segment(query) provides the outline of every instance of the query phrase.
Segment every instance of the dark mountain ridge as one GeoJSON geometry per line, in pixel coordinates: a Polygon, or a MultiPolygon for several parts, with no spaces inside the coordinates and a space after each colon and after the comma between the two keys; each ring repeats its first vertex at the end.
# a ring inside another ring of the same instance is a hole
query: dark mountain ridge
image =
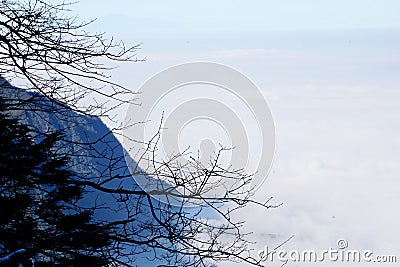
{"type": "MultiPolygon", "coordinates": [[[[142,191],[129,171],[128,164],[137,164],[134,160],[125,154],[125,150],[109,128],[98,118],[79,114],[61,103],[56,103],[37,93],[18,88],[12,85],[0,76],[0,97],[8,100],[11,115],[20,119],[22,123],[27,124],[33,131],[38,133],[37,138],[41,137],[40,133],[48,133],[54,131],[60,131],[64,136],[63,141],[58,144],[59,152],[70,157],[69,168],[77,175],[77,179],[83,179],[97,183],[101,183],[106,188],[121,188],[142,191]]],[[[95,219],[106,222],[128,219],[128,214],[122,194],[113,194],[101,192],[88,187],[87,192],[80,204],[84,207],[99,207],[95,213],[95,219]]],[[[142,225],[151,225],[153,219],[150,209],[146,204],[139,207],[131,207],[139,211],[136,215],[141,236],[146,240],[148,229],[142,225]]],[[[149,262],[148,258],[154,258],[154,251],[126,246],[126,250],[141,254],[136,256],[134,264],[140,266],[153,266],[157,261],[149,262]]],[[[138,203],[133,196],[128,204],[138,203]]],[[[146,180],[153,178],[146,176],[146,180]]]]}

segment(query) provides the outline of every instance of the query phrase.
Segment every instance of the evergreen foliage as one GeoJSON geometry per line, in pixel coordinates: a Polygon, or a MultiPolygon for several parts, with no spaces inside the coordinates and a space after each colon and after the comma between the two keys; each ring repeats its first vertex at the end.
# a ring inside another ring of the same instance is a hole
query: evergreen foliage
{"type": "Polygon", "coordinates": [[[0,257],[5,257],[18,250],[25,249],[25,253],[17,253],[1,266],[16,266],[20,263],[24,266],[31,266],[32,258],[35,262],[35,266],[103,266],[107,264],[107,258],[104,253],[111,243],[109,230],[92,221],[93,209],[82,209],[77,203],[82,197],[85,191],[83,187],[72,183],[73,173],[65,167],[68,161],[67,157],[58,153],[55,144],[63,137],[61,132],[52,132],[45,135],[45,137],[36,136],[28,126],[23,124],[16,118],[11,117],[6,111],[6,99],[0,98],[0,211],[0,257]]]}

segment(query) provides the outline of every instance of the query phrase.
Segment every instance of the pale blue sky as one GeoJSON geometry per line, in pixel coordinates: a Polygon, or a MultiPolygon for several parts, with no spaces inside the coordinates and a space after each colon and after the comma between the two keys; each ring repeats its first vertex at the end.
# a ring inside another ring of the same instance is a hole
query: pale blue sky
{"type": "Polygon", "coordinates": [[[85,0],[77,4],[75,8],[79,12],[81,17],[96,17],[102,20],[102,29],[112,27],[118,26],[119,30],[132,33],[139,32],[225,32],[261,32],[271,30],[340,29],[351,29],[400,28],[400,1],[394,0],[332,0],[328,1],[312,0],[305,0],[301,1],[293,0],[274,1],[268,0],[247,1],[229,0],[216,1],[211,0],[201,1],[153,1],[107,1],[85,0]]]}

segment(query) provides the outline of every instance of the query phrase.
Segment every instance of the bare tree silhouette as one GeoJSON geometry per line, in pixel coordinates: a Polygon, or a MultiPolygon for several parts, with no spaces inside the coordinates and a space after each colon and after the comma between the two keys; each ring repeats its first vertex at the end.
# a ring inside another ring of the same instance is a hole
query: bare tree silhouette
{"type": "MultiPolygon", "coordinates": [[[[80,188],[86,193],[83,201],[77,203],[83,208],[94,209],[94,220],[110,233],[112,245],[102,251],[112,266],[144,266],[139,257],[145,256],[147,264],[162,266],[212,266],[221,261],[239,261],[262,267],[262,262],[253,256],[249,233],[243,231],[244,220],[236,220],[234,215],[237,211],[250,205],[257,205],[268,209],[277,206],[270,204],[271,198],[267,198],[264,203],[253,200],[254,189],[251,185],[252,175],[245,173],[243,169],[225,168],[219,163],[220,155],[228,150],[222,147],[206,165],[194,156],[183,164],[179,159],[186,155],[177,153],[164,162],[157,162],[156,157],[143,157],[127,160],[126,153],[114,136],[121,133],[121,128],[108,130],[98,117],[108,117],[115,106],[107,107],[107,100],[113,100],[116,105],[135,104],[136,93],[128,88],[112,82],[108,74],[110,62],[138,61],[135,54],[140,45],[126,48],[123,43],[107,39],[103,33],[90,34],[84,30],[89,23],[79,23],[77,18],[68,15],[68,3],[55,4],[42,0],[23,1],[13,0],[1,0],[0,15],[0,73],[5,79],[0,79],[2,96],[6,101],[6,109],[32,124],[37,135],[56,130],[65,133],[58,149],[71,158],[69,165],[76,175],[67,182],[80,188]],[[136,184],[138,178],[147,180],[154,188],[150,191],[145,191],[136,184]],[[221,185],[224,192],[216,196],[209,195],[210,189],[221,185]],[[18,83],[28,90],[22,90],[9,84],[6,79],[18,83]],[[149,168],[143,169],[134,167],[145,161],[149,168]],[[84,100],[89,97],[96,100],[88,104],[84,100]]],[[[161,130],[149,143],[146,155],[153,155],[157,153],[153,146],[159,139],[161,130]]]]}

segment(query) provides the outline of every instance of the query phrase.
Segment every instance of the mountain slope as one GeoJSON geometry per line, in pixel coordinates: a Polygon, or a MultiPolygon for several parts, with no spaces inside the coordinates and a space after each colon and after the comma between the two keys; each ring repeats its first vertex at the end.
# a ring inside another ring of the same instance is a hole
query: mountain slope
{"type": "MultiPolygon", "coordinates": [[[[9,100],[15,104],[10,107],[12,115],[20,118],[22,122],[27,124],[38,133],[42,133],[59,130],[64,134],[64,141],[58,145],[60,152],[70,156],[69,168],[75,172],[78,178],[98,183],[103,183],[102,186],[109,188],[121,188],[135,190],[141,190],[130,173],[127,164],[137,164],[133,159],[125,158],[125,152],[122,146],[110,130],[99,118],[86,116],[77,113],[59,103],[54,103],[39,94],[27,91],[13,86],[0,76],[0,96],[9,100]]],[[[85,207],[99,207],[95,213],[95,218],[105,222],[125,220],[131,215],[125,204],[131,205],[129,209],[135,210],[136,222],[132,226],[137,228],[138,233],[145,240],[153,223],[153,219],[148,205],[134,206],[138,202],[138,197],[133,196],[128,201],[124,201],[124,195],[105,193],[88,188],[88,192],[82,200],[80,204],[85,207]]],[[[140,266],[153,266],[158,261],[149,262],[148,258],[155,258],[152,250],[146,251],[146,246],[136,248],[125,244],[125,252],[129,250],[132,254],[142,252],[135,257],[134,264],[140,266]]]]}

